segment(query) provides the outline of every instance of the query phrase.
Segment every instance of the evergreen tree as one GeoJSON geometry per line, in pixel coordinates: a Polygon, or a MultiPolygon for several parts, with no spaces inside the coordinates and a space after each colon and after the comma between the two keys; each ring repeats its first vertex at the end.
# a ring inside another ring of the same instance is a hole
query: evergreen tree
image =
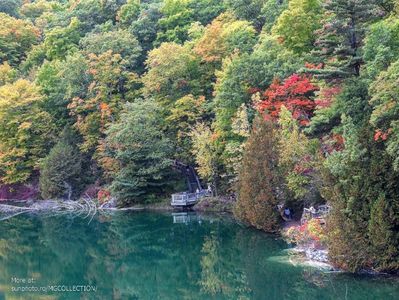
{"type": "Polygon", "coordinates": [[[382,11],[378,5],[376,0],[328,0],[324,2],[325,12],[323,26],[317,33],[318,37],[315,43],[316,49],[313,53],[324,65],[324,68],[313,70],[319,77],[329,79],[335,79],[346,78],[350,76],[359,76],[360,72],[360,68],[363,63],[361,49],[368,24],[382,15],[382,11]]]}
{"type": "Polygon", "coordinates": [[[397,182],[399,178],[399,173],[393,168],[392,159],[383,152],[379,144],[371,142],[373,134],[369,127],[356,127],[350,118],[344,117],[342,133],[345,141],[345,148],[340,151],[336,151],[329,155],[325,164],[330,173],[330,178],[324,180],[325,186],[323,190],[323,195],[334,209],[328,219],[328,234],[329,254],[332,262],[338,266],[350,271],[355,272],[366,269],[371,269],[379,271],[394,272],[399,271],[399,222],[398,189],[397,182]]]}
{"type": "Polygon", "coordinates": [[[65,198],[69,199],[72,197],[78,196],[79,188],[79,180],[82,169],[81,168],[81,159],[77,148],[71,145],[66,138],[62,138],[50,151],[46,158],[42,162],[40,170],[40,188],[41,194],[44,199],[57,198],[65,198]]]}
{"type": "Polygon", "coordinates": [[[274,125],[270,122],[264,121],[259,116],[255,121],[251,135],[247,142],[242,165],[242,169],[239,175],[238,188],[238,200],[234,210],[235,216],[257,228],[270,232],[274,232],[278,230],[279,226],[279,214],[277,209],[278,201],[278,188],[280,185],[280,179],[278,175],[277,137],[274,125]]]}

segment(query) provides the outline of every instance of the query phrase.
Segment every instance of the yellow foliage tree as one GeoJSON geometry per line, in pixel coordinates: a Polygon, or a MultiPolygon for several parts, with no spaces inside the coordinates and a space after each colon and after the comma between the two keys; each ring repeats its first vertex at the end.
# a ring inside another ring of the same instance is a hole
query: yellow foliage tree
{"type": "Polygon", "coordinates": [[[20,79],[13,83],[9,83],[0,87],[0,181],[9,184],[26,181],[31,176],[32,172],[37,165],[40,159],[44,157],[53,137],[53,129],[51,117],[47,112],[41,110],[40,106],[42,98],[37,87],[32,83],[26,80],[20,79]]]}

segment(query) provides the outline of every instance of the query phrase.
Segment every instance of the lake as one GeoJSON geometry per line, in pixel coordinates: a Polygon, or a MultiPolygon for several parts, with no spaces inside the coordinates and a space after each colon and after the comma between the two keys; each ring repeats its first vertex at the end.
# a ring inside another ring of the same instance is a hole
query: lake
{"type": "Polygon", "coordinates": [[[22,214],[0,222],[0,299],[271,299],[385,299],[399,299],[399,279],[322,272],[315,268],[291,263],[287,251],[288,245],[277,237],[240,226],[229,217],[189,214],[134,212],[116,212],[98,215],[92,219],[70,215],[56,216],[42,216],[22,214]]]}

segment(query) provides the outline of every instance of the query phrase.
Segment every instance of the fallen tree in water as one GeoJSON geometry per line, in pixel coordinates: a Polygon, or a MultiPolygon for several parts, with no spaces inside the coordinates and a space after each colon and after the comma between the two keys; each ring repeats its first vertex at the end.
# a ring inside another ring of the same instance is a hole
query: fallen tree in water
{"type": "Polygon", "coordinates": [[[32,201],[23,202],[23,206],[19,206],[11,204],[0,204],[0,220],[5,220],[20,214],[25,213],[40,213],[49,216],[68,214],[92,219],[98,210],[97,203],[90,198],[83,198],[77,201],[73,201],[45,200],[32,202],[32,201]]]}

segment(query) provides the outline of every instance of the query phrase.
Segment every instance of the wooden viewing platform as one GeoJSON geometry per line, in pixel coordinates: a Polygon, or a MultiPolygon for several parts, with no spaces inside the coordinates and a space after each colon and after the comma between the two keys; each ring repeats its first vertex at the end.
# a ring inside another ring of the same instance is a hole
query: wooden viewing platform
{"type": "Polygon", "coordinates": [[[180,193],[172,194],[172,198],[171,205],[175,207],[190,207],[196,204],[199,200],[199,199],[208,195],[208,193],[205,189],[201,191],[196,193],[190,193],[184,192],[180,193]]]}
{"type": "Polygon", "coordinates": [[[325,224],[325,217],[330,213],[331,209],[332,208],[328,205],[319,205],[317,209],[313,208],[304,208],[303,213],[301,220],[301,224],[303,224],[309,220],[312,219],[319,219],[322,224],[325,224]]]}

